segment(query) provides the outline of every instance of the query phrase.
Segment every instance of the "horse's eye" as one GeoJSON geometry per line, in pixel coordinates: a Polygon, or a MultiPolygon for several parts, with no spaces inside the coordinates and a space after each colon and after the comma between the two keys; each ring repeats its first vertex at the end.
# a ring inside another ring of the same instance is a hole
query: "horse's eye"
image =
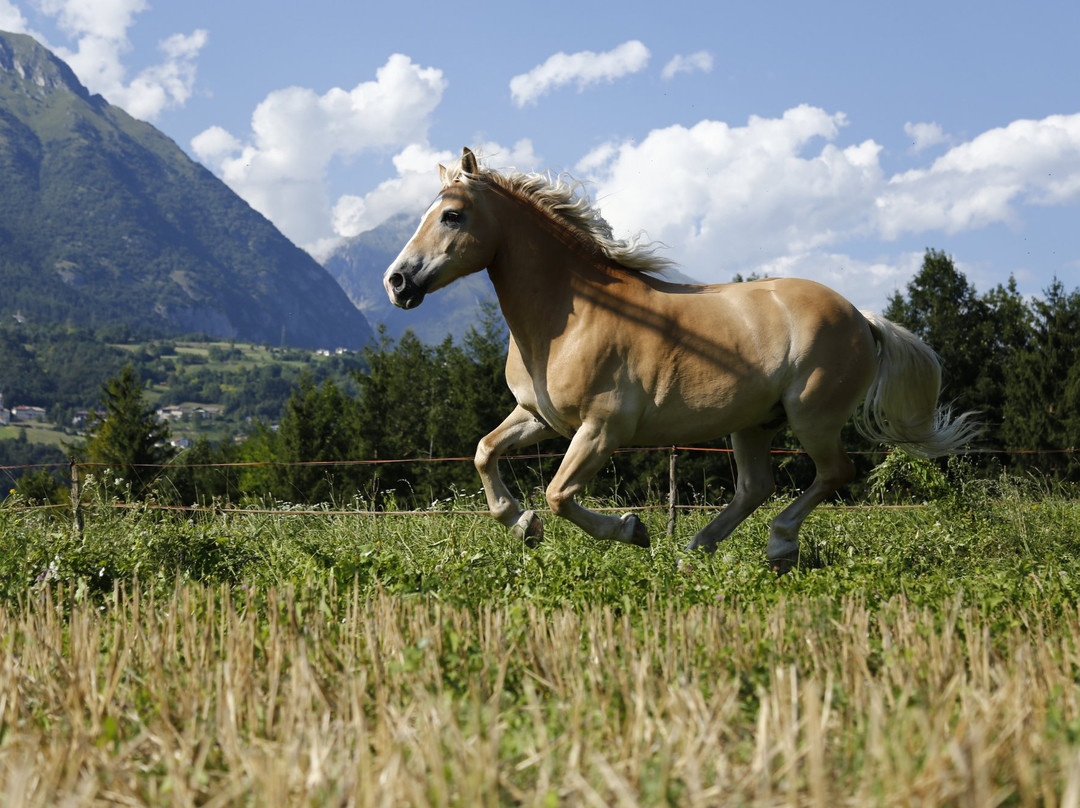
{"type": "Polygon", "coordinates": [[[447,209],[442,212],[441,221],[445,224],[456,224],[460,222],[461,218],[461,213],[459,210],[451,209],[447,209]]]}

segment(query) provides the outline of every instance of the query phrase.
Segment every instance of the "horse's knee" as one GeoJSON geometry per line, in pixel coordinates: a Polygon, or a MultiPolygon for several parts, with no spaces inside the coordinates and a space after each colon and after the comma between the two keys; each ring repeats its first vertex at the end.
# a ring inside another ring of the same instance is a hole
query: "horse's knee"
{"type": "Polygon", "coordinates": [[[836,468],[830,469],[828,473],[819,472],[817,476],[816,483],[822,490],[831,493],[837,491],[846,486],[855,479],[856,473],[854,465],[849,461],[839,465],[836,468]]]}
{"type": "Polygon", "coordinates": [[[474,455],[473,463],[477,471],[482,473],[489,467],[496,450],[486,436],[478,442],[474,455]]]}
{"type": "Polygon", "coordinates": [[[771,478],[766,479],[751,479],[744,482],[740,482],[737,486],[736,493],[741,493],[746,500],[756,506],[760,505],[766,501],[774,492],[776,488],[775,481],[771,478]]]}
{"type": "Polygon", "coordinates": [[[557,516],[565,516],[568,508],[572,501],[574,495],[564,489],[553,484],[547,487],[545,494],[547,503],[550,510],[557,516]]]}

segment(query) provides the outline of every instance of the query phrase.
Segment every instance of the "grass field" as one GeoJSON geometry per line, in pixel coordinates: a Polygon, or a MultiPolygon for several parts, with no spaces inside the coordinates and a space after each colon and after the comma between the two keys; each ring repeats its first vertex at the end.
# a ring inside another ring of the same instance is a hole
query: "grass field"
{"type": "MultiPolygon", "coordinates": [[[[0,508],[0,803],[6,806],[87,805],[972,805],[1080,805],[1080,504],[1071,492],[1006,478],[956,481],[945,497],[919,508],[821,508],[806,522],[803,567],[778,580],[763,562],[767,521],[784,503],[772,501],[711,558],[680,550],[707,513],[681,514],[677,542],[663,538],[665,513],[649,513],[653,550],[598,544],[548,515],[548,541],[531,551],[483,516],[447,514],[391,516],[184,513],[114,508],[90,492],[83,538],[75,537],[65,514],[0,508]]],[[[472,497],[445,506],[477,507],[472,497]]]]}
{"type": "Polygon", "coordinates": [[[30,443],[51,445],[64,450],[68,444],[74,442],[76,438],[56,429],[53,424],[30,422],[14,425],[0,426],[0,439],[17,439],[24,438],[30,443]]]}

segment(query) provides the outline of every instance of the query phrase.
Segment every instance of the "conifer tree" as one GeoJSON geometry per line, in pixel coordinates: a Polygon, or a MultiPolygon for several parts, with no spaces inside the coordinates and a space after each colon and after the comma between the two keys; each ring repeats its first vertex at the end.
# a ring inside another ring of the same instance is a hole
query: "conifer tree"
{"type": "Polygon", "coordinates": [[[358,484],[356,469],[339,463],[361,459],[357,403],[329,379],[317,387],[309,374],[304,373],[288,402],[273,443],[277,465],[272,468],[272,487],[276,496],[287,501],[308,503],[327,502],[345,503],[357,493],[358,484]]]}
{"type": "MultiPolygon", "coordinates": [[[[1018,353],[1008,370],[1004,412],[1003,435],[1010,448],[1037,449],[1068,449],[1080,446],[1080,419],[1076,416],[1080,405],[1080,289],[1067,294],[1060,280],[1055,280],[1045,292],[1045,297],[1032,302],[1034,317],[1030,343],[1018,353]]],[[[1070,464],[1073,477],[1080,471],[1066,456],[1046,455],[1038,459],[1039,468],[1052,469],[1061,475],[1070,464]]]]}
{"type": "Polygon", "coordinates": [[[975,289],[955,266],[953,259],[940,250],[927,249],[921,270],[908,284],[906,299],[896,292],[884,314],[888,318],[906,327],[927,343],[938,353],[942,360],[944,397],[954,401],[959,410],[984,409],[984,402],[979,400],[980,377],[984,373],[993,348],[994,327],[987,304],[977,296],[975,289]]]}
{"type": "Polygon", "coordinates": [[[159,421],[153,408],[147,405],[144,399],[142,383],[130,364],[124,366],[118,375],[108,380],[101,388],[101,402],[105,415],[93,417],[85,450],[87,462],[100,465],[94,472],[100,473],[105,486],[117,493],[122,493],[129,485],[132,496],[141,497],[173,454],[168,444],[169,432],[167,425],[159,421]]]}

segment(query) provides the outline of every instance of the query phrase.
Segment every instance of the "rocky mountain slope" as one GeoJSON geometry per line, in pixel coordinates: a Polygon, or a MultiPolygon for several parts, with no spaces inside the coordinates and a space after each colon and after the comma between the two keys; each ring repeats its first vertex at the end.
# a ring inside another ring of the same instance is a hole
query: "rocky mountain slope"
{"type": "Polygon", "coordinates": [[[0,315],[3,319],[94,328],[122,326],[141,334],[171,336],[195,331],[247,341],[308,347],[360,347],[373,336],[369,324],[330,275],[319,264],[162,133],[85,90],[68,66],[28,36],[0,32],[0,315]]]}

